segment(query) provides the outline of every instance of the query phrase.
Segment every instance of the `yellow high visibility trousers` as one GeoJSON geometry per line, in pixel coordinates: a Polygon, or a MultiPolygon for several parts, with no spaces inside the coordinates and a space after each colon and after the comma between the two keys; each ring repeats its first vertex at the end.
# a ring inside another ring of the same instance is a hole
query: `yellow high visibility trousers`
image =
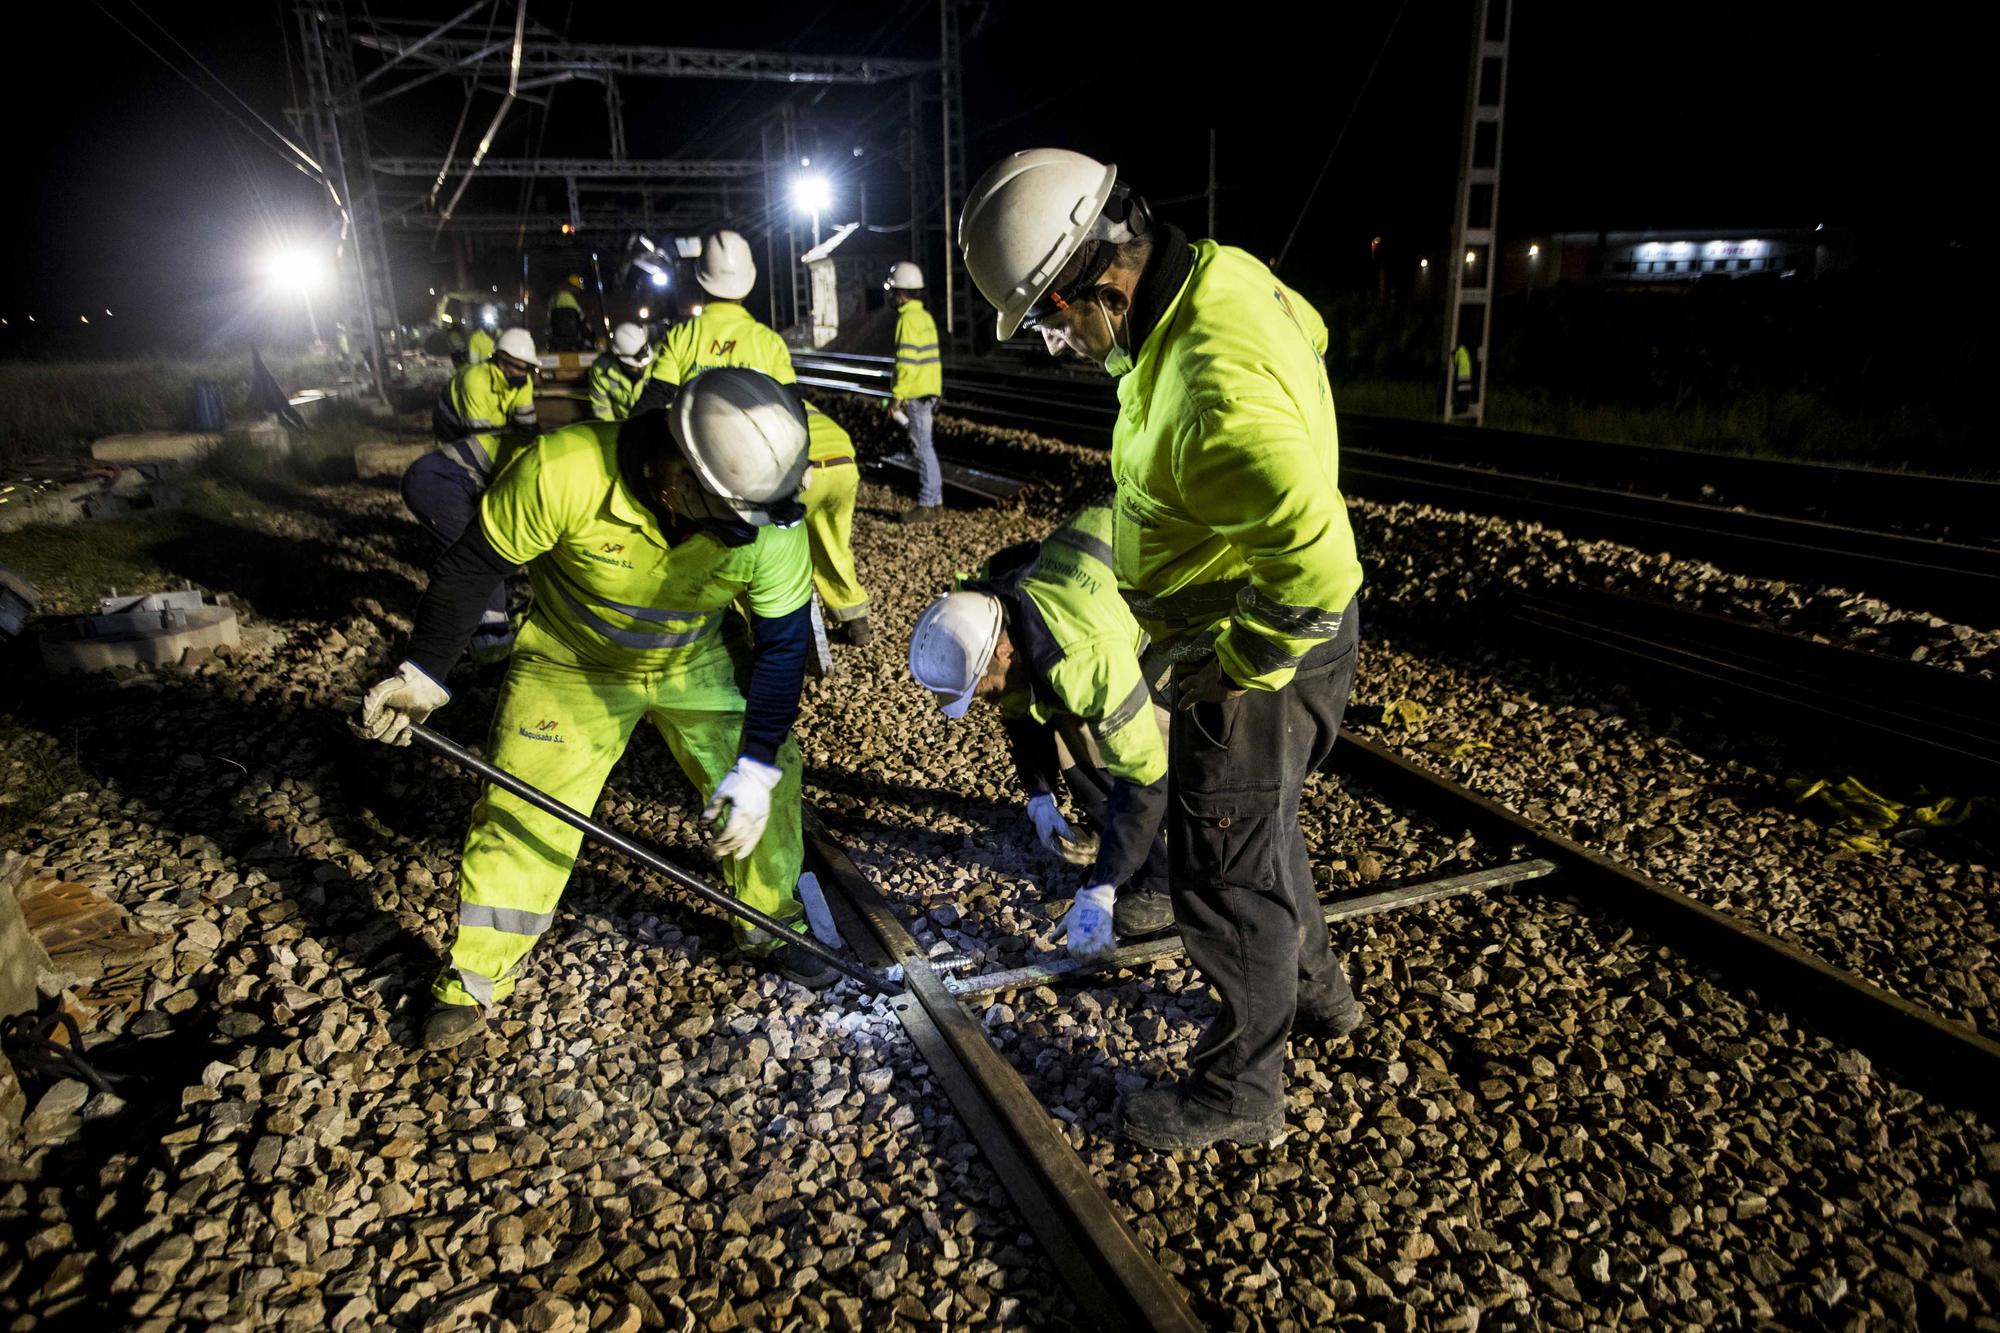
{"type": "Polygon", "coordinates": [[[844,623],[869,615],[869,598],[858,581],[852,548],[853,519],[858,485],[858,467],[852,457],[827,463],[815,463],[803,498],[815,589],[831,620],[844,623]]]}
{"type": "MultiPolygon", "coordinates": [[[[579,811],[592,812],[607,778],[642,718],[655,724],[687,777],[703,795],[711,792],[738,759],[749,659],[746,630],[733,615],[724,629],[689,647],[684,658],[664,670],[630,673],[585,666],[524,650],[515,656],[504,684],[487,749],[489,761],[579,811]]],[[[504,792],[488,786],[475,810],[461,860],[458,929],[449,960],[432,989],[443,1003],[492,1005],[512,992],[519,964],[550,925],[581,845],[583,833],[504,792]]],[[[723,861],[723,876],[738,899],[802,930],[806,927],[795,893],[803,859],[799,750],[789,738],[776,755],[783,776],[772,794],[770,819],[763,837],[749,859],[723,861]]]]}

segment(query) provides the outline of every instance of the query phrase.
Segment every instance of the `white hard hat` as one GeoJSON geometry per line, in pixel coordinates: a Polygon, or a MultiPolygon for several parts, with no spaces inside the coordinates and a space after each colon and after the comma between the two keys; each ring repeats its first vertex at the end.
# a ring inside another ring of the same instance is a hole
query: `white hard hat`
{"type": "Polygon", "coordinates": [[[925,285],[922,270],[914,263],[907,261],[898,261],[893,265],[885,285],[885,290],[921,290],[925,285]]]}
{"type": "Polygon", "coordinates": [[[621,361],[634,368],[645,366],[653,360],[653,352],[649,344],[646,330],[638,324],[626,322],[618,324],[612,333],[611,350],[621,361]]]}
{"type": "Polygon", "coordinates": [[[910,671],[918,683],[940,697],[940,708],[947,718],[958,719],[967,711],[979,680],[986,675],[997,648],[1005,620],[1000,600],[986,593],[953,591],[934,600],[920,616],[912,632],[909,650],[910,671]]]}
{"type": "Polygon", "coordinates": [[[500,334],[496,343],[496,353],[509,357],[531,367],[539,367],[539,356],[532,336],[526,328],[515,327],[507,329],[500,334]]]}
{"type": "Polygon", "coordinates": [[[1108,219],[1104,212],[1117,184],[1117,168],[1067,149],[1033,149],[1014,153],[993,166],[971,190],[960,221],[958,238],[972,282],[998,312],[998,337],[1012,338],[1030,309],[1040,300],[1084,241],[1095,238],[1121,242],[1134,235],[1123,219],[1108,219]]]}
{"type": "Polygon", "coordinates": [[[759,370],[719,366],[696,375],[678,391],[668,415],[668,425],[682,455],[707,493],[719,500],[739,518],[759,527],[774,521],[769,510],[798,495],[808,469],[809,428],[801,400],[793,391],[759,370]]]}
{"type": "Polygon", "coordinates": [[[756,268],[749,243],[741,234],[724,228],[705,237],[697,267],[697,282],[709,294],[722,299],[739,300],[748,295],[756,282],[756,268]]]}

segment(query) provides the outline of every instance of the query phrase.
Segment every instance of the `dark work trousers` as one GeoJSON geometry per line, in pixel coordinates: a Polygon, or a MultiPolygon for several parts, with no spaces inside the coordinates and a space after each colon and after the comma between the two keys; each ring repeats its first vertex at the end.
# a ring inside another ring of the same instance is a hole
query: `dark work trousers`
{"type": "MultiPolygon", "coordinates": [[[[1104,770],[1088,764],[1079,764],[1063,770],[1063,778],[1073,802],[1100,832],[1109,826],[1108,802],[1114,779],[1104,770]]],[[[1117,894],[1166,892],[1169,886],[1168,853],[1164,827],[1143,864],[1126,883],[1117,887],[1117,894]]]]}
{"type": "MultiPolygon", "coordinates": [[[[407,507],[437,544],[439,555],[456,543],[470,524],[476,521],[484,487],[464,468],[440,451],[430,451],[411,465],[402,478],[401,491],[407,507]]],[[[499,581],[481,621],[480,633],[490,635],[506,631],[508,620],[508,591],[505,580],[499,581]]]]}
{"type": "Polygon", "coordinates": [[[1171,724],[1168,828],[1173,908],[1189,956],[1221,997],[1221,1010],[1191,1053],[1187,1089],[1190,1099],[1237,1116],[1260,1116],[1282,1107],[1285,1048],[1303,986],[1313,988],[1320,1003],[1337,1002],[1350,993],[1344,969],[1330,945],[1300,823],[1301,790],[1308,775],[1324,766],[1333,748],[1354,676],[1359,634],[1358,606],[1350,602],[1337,635],[1306,656],[1290,685],[1274,693],[1252,690],[1232,699],[1175,709],[1171,724]]]}

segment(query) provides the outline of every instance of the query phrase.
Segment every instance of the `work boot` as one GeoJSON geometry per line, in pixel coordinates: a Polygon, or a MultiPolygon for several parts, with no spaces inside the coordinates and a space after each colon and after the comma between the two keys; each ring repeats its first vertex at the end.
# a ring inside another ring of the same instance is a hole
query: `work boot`
{"type": "Polygon", "coordinates": [[[868,617],[864,616],[838,624],[838,632],[842,641],[849,646],[863,647],[873,640],[872,628],[868,617]]]}
{"type": "Polygon", "coordinates": [[[1133,1141],[1160,1151],[1199,1150],[1221,1141],[1262,1147],[1276,1141],[1286,1129],[1282,1106],[1262,1116],[1238,1116],[1190,1101],[1179,1086],[1169,1085],[1146,1089],[1127,1095],[1120,1112],[1124,1136],[1133,1141]]]}
{"type": "Polygon", "coordinates": [[[899,522],[905,525],[921,524],[934,522],[943,517],[943,507],[939,505],[918,505],[903,511],[899,517],[899,522]]]}
{"type": "Polygon", "coordinates": [[[1165,931],[1175,924],[1170,894],[1160,890],[1127,890],[1119,893],[1115,901],[1113,916],[1114,932],[1119,940],[1133,939],[1165,931]]]}
{"type": "Polygon", "coordinates": [[[1346,1037],[1361,1027],[1366,1019],[1365,1009],[1349,987],[1343,986],[1336,992],[1332,986],[1310,986],[1300,983],[1294,1030],[1324,1040],[1336,1040],[1346,1037]]]}
{"type": "Polygon", "coordinates": [[[423,1023],[421,1045],[426,1051],[441,1051],[450,1049],[485,1030],[486,1020],[483,1011],[476,1005],[457,1005],[441,1003],[435,1004],[423,1023]]]}
{"type": "Polygon", "coordinates": [[[812,990],[824,990],[837,982],[842,974],[828,962],[816,955],[795,945],[785,945],[770,956],[770,961],[781,977],[812,990]]]}

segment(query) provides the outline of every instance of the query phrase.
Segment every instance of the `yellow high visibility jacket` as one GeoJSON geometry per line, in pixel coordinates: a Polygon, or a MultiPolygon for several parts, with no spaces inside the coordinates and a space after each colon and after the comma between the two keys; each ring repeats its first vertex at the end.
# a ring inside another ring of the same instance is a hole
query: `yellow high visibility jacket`
{"type": "Polygon", "coordinates": [[[1336,413],[1323,359],[1328,331],[1317,312],[1252,255],[1206,239],[1194,245],[1192,271],[1118,383],[1120,414],[1114,428],[1111,462],[1117,489],[1114,543],[1118,580],[1140,622],[1158,643],[1197,649],[1210,639],[1224,670],[1244,688],[1282,689],[1307,651],[1332,636],[1364,578],[1338,483],[1336,413]]]}
{"type": "Polygon", "coordinates": [[[620,423],[591,421],[550,433],[537,449],[520,454],[483,495],[480,512],[484,534],[502,559],[527,565],[535,596],[534,611],[519,646],[586,666],[628,673],[670,671],[695,646],[719,631],[740,597],[754,615],[776,618],[804,607],[813,588],[806,526],[760,526],[753,542],[732,547],[704,529],[676,543],[620,475],[616,456],[620,423]]]}
{"type": "Polygon", "coordinates": [[[649,371],[634,372],[621,363],[614,354],[607,352],[599,355],[590,368],[588,376],[589,404],[593,418],[605,421],[618,421],[630,416],[649,376],[649,371]]]}
{"type": "Polygon", "coordinates": [[[549,307],[550,312],[565,309],[572,309],[581,312],[582,307],[575,293],[568,286],[560,289],[550,298],[549,307]]]}
{"type": "Polygon", "coordinates": [[[469,363],[475,364],[491,360],[495,350],[495,341],[491,333],[482,326],[474,332],[466,341],[466,349],[469,363]]]}
{"type": "Polygon", "coordinates": [[[1029,633],[1022,625],[1013,627],[1017,650],[1028,654],[1036,689],[1001,699],[1002,716],[1025,716],[1044,724],[1065,713],[1090,728],[1111,776],[1146,787],[1167,774],[1167,749],[1152,713],[1151,696],[1139,664],[1145,636],[1116,589],[1112,571],[1112,511],[1098,506],[1081,510],[1045,539],[1019,589],[1039,611],[1043,624],[1029,633]]]}
{"type": "Polygon", "coordinates": [[[810,402],[805,402],[809,431],[809,461],[816,464],[839,459],[850,459],[856,456],[851,438],[846,430],[810,402]]]}
{"type": "Polygon", "coordinates": [[[531,379],[517,388],[508,384],[501,369],[489,360],[463,366],[444,387],[433,411],[433,432],[439,448],[476,476],[486,478],[498,471],[521,447],[534,439],[538,423],[531,379]]]}
{"type": "Polygon", "coordinates": [[[710,301],[699,315],[668,330],[652,366],[651,377],[679,386],[703,370],[719,367],[742,367],[758,370],[783,383],[795,383],[796,377],[788,350],[781,336],[755,319],[739,302],[710,301]]]}
{"type": "Polygon", "coordinates": [[[896,327],[896,356],[892,395],[897,400],[939,396],[943,392],[939,341],[935,322],[919,301],[909,300],[899,306],[896,327]]]}

